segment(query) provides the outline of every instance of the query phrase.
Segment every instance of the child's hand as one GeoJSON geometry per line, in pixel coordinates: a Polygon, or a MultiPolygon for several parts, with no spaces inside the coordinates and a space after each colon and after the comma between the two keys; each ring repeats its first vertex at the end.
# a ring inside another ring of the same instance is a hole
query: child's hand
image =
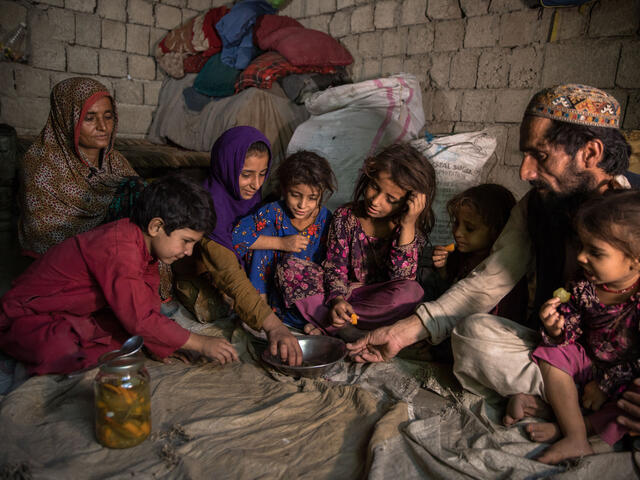
{"type": "Polygon", "coordinates": [[[345,300],[340,297],[335,300],[330,310],[330,317],[332,322],[332,326],[337,328],[341,328],[348,324],[351,324],[351,315],[355,313],[352,306],[345,300]]]}
{"type": "Polygon", "coordinates": [[[235,349],[226,339],[217,337],[206,337],[203,343],[201,353],[206,356],[223,364],[239,360],[235,349]]]}
{"type": "Polygon", "coordinates": [[[407,209],[400,222],[405,225],[415,225],[418,218],[424,209],[426,205],[426,196],[424,193],[412,192],[406,202],[406,207],[407,209]]]}
{"type": "Polygon", "coordinates": [[[283,250],[285,251],[298,253],[306,249],[309,243],[309,239],[307,236],[297,234],[293,235],[282,237],[283,246],[283,250]]]}
{"type": "Polygon", "coordinates": [[[585,385],[584,390],[582,397],[582,403],[583,407],[591,410],[595,411],[599,410],[604,403],[608,398],[606,394],[600,389],[596,381],[592,380],[587,384],[585,385]]]}
{"type": "Polygon", "coordinates": [[[557,309],[561,302],[559,298],[553,297],[542,305],[539,315],[542,322],[547,332],[551,337],[556,338],[562,334],[565,320],[563,316],[558,313],[557,309]]]}
{"type": "Polygon", "coordinates": [[[437,269],[441,269],[445,267],[447,262],[448,256],[450,252],[446,247],[448,246],[436,245],[432,253],[432,260],[434,265],[437,269]]]}

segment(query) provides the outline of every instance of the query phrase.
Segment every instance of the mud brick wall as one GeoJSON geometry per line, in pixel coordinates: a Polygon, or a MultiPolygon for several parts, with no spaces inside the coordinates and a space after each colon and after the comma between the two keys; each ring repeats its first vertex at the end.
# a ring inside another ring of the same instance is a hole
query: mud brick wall
{"type": "MultiPolygon", "coordinates": [[[[498,139],[497,158],[491,177],[521,194],[527,188],[517,177],[521,157],[518,151],[518,125],[525,105],[535,90],[563,82],[585,83],[605,89],[617,97],[624,109],[623,128],[640,129],[640,0],[596,0],[581,7],[541,8],[537,0],[290,0],[280,13],[297,19],[306,26],[329,33],[349,49],[355,60],[350,72],[355,81],[408,71],[420,79],[428,131],[433,134],[459,133],[494,126],[498,139]]],[[[48,113],[50,88],[58,81],[72,75],[87,75],[102,81],[115,95],[120,113],[119,135],[143,138],[150,125],[164,74],[156,67],[152,53],[157,42],[169,31],[202,11],[231,2],[218,0],[0,0],[0,29],[5,32],[24,20],[30,29],[31,55],[27,64],[0,63],[0,121],[13,125],[20,134],[40,132],[48,113]]]]}

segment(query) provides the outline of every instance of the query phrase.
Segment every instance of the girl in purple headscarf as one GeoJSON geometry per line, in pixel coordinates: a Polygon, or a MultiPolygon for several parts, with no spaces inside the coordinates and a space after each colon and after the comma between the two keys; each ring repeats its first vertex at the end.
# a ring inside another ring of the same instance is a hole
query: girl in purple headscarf
{"type": "Polygon", "coordinates": [[[212,148],[210,172],[205,184],[212,197],[217,217],[216,227],[210,235],[202,240],[193,255],[196,261],[195,275],[181,274],[176,286],[180,300],[201,322],[210,322],[228,315],[228,305],[231,305],[242,321],[255,330],[264,330],[269,341],[271,354],[278,355],[291,365],[299,365],[302,361],[302,353],[296,339],[273,312],[248,279],[232,247],[232,230],[237,221],[257,208],[261,201],[261,188],[268,175],[271,163],[270,141],[258,130],[248,126],[238,126],[223,132],[212,148]]]}

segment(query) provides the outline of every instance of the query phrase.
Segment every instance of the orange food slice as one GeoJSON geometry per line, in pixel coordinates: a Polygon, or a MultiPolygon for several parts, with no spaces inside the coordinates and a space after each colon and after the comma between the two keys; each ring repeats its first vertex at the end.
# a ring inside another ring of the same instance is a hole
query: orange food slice
{"type": "Polygon", "coordinates": [[[352,326],[353,325],[357,325],[358,317],[358,315],[354,313],[352,313],[350,317],[352,326]]]}
{"type": "Polygon", "coordinates": [[[449,252],[453,252],[455,249],[455,243],[451,243],[451,244],[445,246],[444,249],[449,252]]]}

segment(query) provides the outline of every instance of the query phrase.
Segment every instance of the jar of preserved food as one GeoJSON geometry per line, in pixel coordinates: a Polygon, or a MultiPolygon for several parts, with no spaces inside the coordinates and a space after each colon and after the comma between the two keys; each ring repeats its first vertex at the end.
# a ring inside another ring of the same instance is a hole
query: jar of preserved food
{"type": "Polygon", "coordinates": [[[126,448],[134,446],[145,440],[149,434],[151,429],[149,375],[144,365],[144,357],[137,355],[122,357],[118,357],[102,365],[94,381],[95,409],[95,428],[97,440],[103,445],[110,448],[126,448]]]}

